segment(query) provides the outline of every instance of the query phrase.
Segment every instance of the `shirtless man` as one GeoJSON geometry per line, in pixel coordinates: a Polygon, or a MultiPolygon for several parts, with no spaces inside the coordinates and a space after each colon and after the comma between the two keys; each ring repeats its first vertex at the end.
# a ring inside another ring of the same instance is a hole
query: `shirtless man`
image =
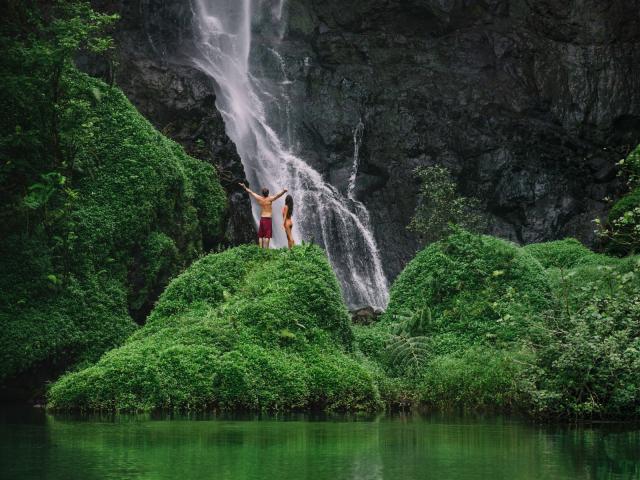
{"type": "Polygon", "coordinates": [[[262,248],[269,248],[269,244],[272,236],[272,203],[286,193],[288,189],[283,189],[283,191],[274,196],[269,196],[269,191],[266,187],[261,190],[262,195],[259,195],[251,190],[243,183],[238,184],[248,193],[255,198],[261,209],[261,217],[258,232],[259,246],[262,248]]]}

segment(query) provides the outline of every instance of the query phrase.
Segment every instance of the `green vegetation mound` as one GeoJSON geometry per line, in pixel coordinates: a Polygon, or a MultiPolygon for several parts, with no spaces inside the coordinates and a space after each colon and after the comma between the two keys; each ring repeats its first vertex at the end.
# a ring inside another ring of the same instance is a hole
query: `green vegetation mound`
{"type": "Polygon", "coordinates": [[[390,404],[421,403],[441,408],[460,407],[491,410],[513,409],[537,416],[556,417],[638,417],[640,411],[640,257],[616,258],[594,253],[572,239],[533,245],[522,248],[498,239],[458,231],[442,241],[431,245],[417,255],[393,284],[389,309],[378,324],[355,327],[357,344],[377,373],[383,398],[390,404]]]}
{"type": "Polygon", "coordinates": [[[428,308],[429,320],[423,329],[425,335],[440,337],[441,352],[459,349],[461,344],[492,343],[510,342],[516,339],[526,330],[530,317],[551,306],[551,290],[545,271],[536,260],[516,245],[493,237],[476,235],[459,230],[445,239],[429,246],[417,255],[397,278],[391,290],[389,306],[383,321],[394,322],[397,316],[410,315],[428,308]]]}
{"type": "Polygon", "coordinates": [[[595,253],[573,237],[562,240],[526,245],[523,249],[535,258],[542,264],[544,268],[563,268],[567,269],[583,265],[597,265],[615,262],[614,258],[595,253]]]}
{"type": "Polygon", "coordinates": [[[537,260],[516,245],[493,237],[476,235],[458,229],[450,236],[425,248],[406,267],[392,286],[389,307],[379,323],[370,327],[357,327],[355,331],[359,347],[389,378],[382,378],[385,399],[391,403],[420,402],[439,407],[462,406],[476,408],[516,408],[521,406],[526,395],[527,380],[523,366],[531,361],[531,356],[523,344],[538,323],[542,313],[552,308],[554,303],[551,285],[545,271],[537,260]]]}
{"type": "Polygon", "coordinates": [[[300,246],[291,250],[261,250],[254,246],[243,246],[202,258],[170,283],[144,327],[131,336],[123,346],[107,353],[93,366],[61,378],[49,391],[50,406],[57,408],[124,409],[180,408],[289,409],[293,408],[370,409],[379,406],[379,394],[371,373],[349,353],[354,348],[348,314],[342,300],[338,283],[322,251],[314,246],[300,246]]]}
{"type": "MultiPolygon", "coordinates": [[[[65,101],[59,107],[67,118],[61,133],[66,168],[50,171],[55,163],[45,145],[30,145],[46,160],[39,164],[34,160],[27,168],[33,178],[28,179],[16,159],[7,165],[0,180],[7,186],[26,179],[25,192],[4,189],[3,224],[0,228],[0,328],[3,332],[0,348],[0,383],[15,379],[14,383],[42,382],[41,372],[46,379],[74,363],[96,360],[101,353],[121,343],[136,328],[132,318],[142,321],[167,282],[221,235],[221,222],[225,207],[225,196],[212,166],[187,156],[183,149],[157,132],[133,107],[120,90],[83,74],[70,66],[62,71],[61,86],[65,101]]],[[[14,106],[13,114],[3,117],[3,155],[22,155],[14,137],[19,127],[23,143],[45,135],[32,111],[20,104],[23,96],[4,90],[2,101],[14,106]]],[[[2,75],[16,81],[19,76],[10,64],[2,75]]]]}

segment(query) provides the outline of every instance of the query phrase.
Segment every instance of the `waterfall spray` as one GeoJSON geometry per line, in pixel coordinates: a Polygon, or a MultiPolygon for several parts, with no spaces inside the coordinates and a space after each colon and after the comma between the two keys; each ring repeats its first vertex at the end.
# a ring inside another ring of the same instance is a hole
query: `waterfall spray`
{"type": "MultiPolygon", "coordinates": [[[[315,241],[324,248],[341,284],[345,299],[350,306],[370,305],[380,308],[385,307],[388,299],[388,284],[382,268],[381,258],[369,224],[369,216],[364,205],[353,197],[351,183],[346,197],[324,180],[320,174],[285,147],[266,116],[265,100],[274,96],[266,88],[265,81],[256,79],[251,72],[250,64],[252,0],[195,0],[196,42],[197,52],[191,60],[199,69],[214,78],[217,86],[217,107],[223,117],[228,136],[234,141],[248,180],[253,190],[264,186],[275,192],[286,186],[296,200],[294,238],[298,243],[302,239],[315,241]]],[[[285,230],[275,227],[272,245],[278,247],[286,246],[285,230]]],[[[275,7],[274,20],[281,23],[282,2],[275,7]]],[[[284,60],[272,46],[281,62],[282,72],[287,82],[284,60]]],[[[354,167],[357,175],[357,149],[354,153],[354,167]]],[[[254,217],[259,217],[258,207],[254,204],[254,217]]]]}

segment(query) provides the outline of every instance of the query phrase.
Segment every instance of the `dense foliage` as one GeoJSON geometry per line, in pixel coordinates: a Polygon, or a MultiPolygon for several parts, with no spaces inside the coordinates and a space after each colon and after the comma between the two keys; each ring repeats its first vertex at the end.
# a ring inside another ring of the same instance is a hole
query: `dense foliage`
{"type": "Polygon", "coordinates": [[[640,144],[627,158],[620,161],[620,173],[626,180],[629,192],[617,201],[610,210],[605,225],[600,220],[596,219],[599,235],[607,241],[608,250],[615,254],[632,254],[640,252],[640,144]]]}
{"type": "Polygon", "coordinates": [[[522,249],[535,258],[546,269],[552,268],[567,269],[585,265],[595,265],[618,264],[618,259],[601,254],[596,253],[589,249],[577,240],[573,238],[566,238],[568,239],[526,245],[522,249]]]}
{"type": "Polygon", "coordinates": [[[458,232],[420,252],[393,284],[388,311],[379,323],[372,326],[358,326],[355,330],[360,349],[386,374],[381,377],[380,389],[388,403],[425,403],[433,406],[496,409],[510,408],[541,416],[638,416],[640,410],[640,257],[620,259],[592,252],[573,239],[519,247],[497,239],[458,232]]]}
{"type": "Polygon", "coordinates": [[[442,241],[429,246],[417,255],[396,280],[390,292],[390,302],[383,321],[392,322],[397,315],[427,307],[431,310],[431,320],[425,331],[431,338],[437,352],[442,353],[458,349],[460,340],[468,344],[487,343],[508,343],[518,339],[526,330],[532,313],[549,308],[551,301],[551,289],[543,268],[537,262],[515,245],[493,237],[474,235],[464,231],[458,231],[442,241]]]}
{"type": "MultiPolygon", "coordinates": [[[[619,258],[593,252],[573,238],[523,247],[496,238],[474,234],[460,228],[482,229],[476,200],[460,197],[446,168],[421,168],[422,198],[410,227],[434,241],[409,263],[393,285],[387,312],[370,326],[351,326],[336,279],[321,249],[306,245],[275,252],[246,246],[204,256],[184,270],[220,237],[225,198],[212,167],[192,158],[152,128],[117,88],[78,72],[72,60],[82,50],[111,55],[112,42],[103,32],[116,18],[96,13],[85,2],[60,0],[52,5],[9,1],[1,24],[0,93],[0,270],[0,327],[2,331],[0,382],[21,380],[19,375],[38,383],[74,366],[48,390],[52,408],[135,410],[166,408],[292,409],[301,408],[371,410],[384,404],[519,410],[539,416],[622,417],[640,416],[640,258],[619,258]]],[[[608,252],[620,255],[638,252],[640,147],[622,163],[630,191],[614,205],[601,232],[609,241],[608,252]]]]}
{"type": "Polygon", "coordinates": [[[249,245],[204,257],[169,284],[146,324],[121,347],[106,353],[97,364],[62,378],[50,390],[51,406],[58,408],[124,409],[177,408],[289,409],[293,408],[374,409],[383,401],[389,406],[428,405],[441,408],[510,409],[544,417],[622,417],[640,415],[640,258],[619,259],[593,253],[573,239],[522,247],[495,238],[459,231],[421,251],[394,283],[389,307],[378,323],[350,327],[337,282],[322,252],[315,246],[296,247],[293,251],[263,251],[249,245]]]}
{"type": "Polygon", "coordinates": [[[0,89],[0,200],[0,327],[2,333],[0,383],[32,368],[54,374],[72,363],[95,360],[103,351],[121,343],[136,327],[132,319],[142,320],[169,279],[203,251],[203,244],[219,238],[225,197],[212,167],[187,156],[181,147],[162,136],[131,105],[120,90],[77,71],[72,58],[81,49],[107,51],[112,43],[99,34],[114,18],[95,13],[85,3],[61,1],[41,9],[30,3],[10,2],[9,15],[3,18],[1,36],[0,89]]]}
{"type": "Polygon", "coordinates": [[[106,353],[97,364],[81,371],[64,376],[50,389],[50,406],[57,408],[128,409],[218,407],[222,408],[275,409],[314,407],[329,409],[370,409],[379,407],[380,399],[373,375],[352,355],[353,337],[337,281],[324,255],[316,246],[300,246],[291,250],[261,250],[254,246],[244,246],[204,257],[171,282],[161,297],[147,324],[128,339],[124,346],[106,353]]]}
{"type": "Polygon", "coordinates": [[[486,218],[481,212],[479,201],[474,198],[461,196],[457,190],[457,186],[448,169],[442,166],[437,165],[433,166],[416,168],[415,173],[421,184],[420,191],[420,199],[408,228],[422,235],[427,242],[440,240],[451,232],[454,225],[476,232],[483,231],[486,225],[486,218]]]}
{"type": "Polygon", "coordinates": [[[536,381],[536,391],[532,392],[533,408],[550,415],[599,416],[640,416],[640,318],[640,257],[629,257],[625,259],[607,259],[603,263],[581,265],[571,268],[553,268],[548,271],[558,299],[557,308],[548,313],[531,339],[537,354],[538,374],[532,374],[536,381]]]}

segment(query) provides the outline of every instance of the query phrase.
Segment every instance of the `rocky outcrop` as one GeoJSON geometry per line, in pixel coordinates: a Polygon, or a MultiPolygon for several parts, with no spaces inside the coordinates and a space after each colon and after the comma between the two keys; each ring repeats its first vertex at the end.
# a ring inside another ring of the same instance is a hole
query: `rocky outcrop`
{"type": "Polygon", "coordinates": [[[353,158],[352,131],[361,119],[364,127],[355,195],[369,207],[388,273],[394,277],[422,243],[405,228],[416,206],[418,187],[411,172],[416,166],[440,163],[453,170],[463,194],[479,196],[491,217],[490,233],[522,243],[574,236],[588,243],[594,243],[591,220],[605,211],[604,196],[617,194],[615,163],[640,141],[640,1],[607,1],[581,0],[575,2],[511,0],[468,1],[416,0],[409,1],[357,0],[346,3],[333,0],[291,0],[288,4],[288,25],[279,49],[285,59],[295,111],[293,121],[304,159],[308,159],[337,186],[345,191],[353,158]]]}
{"type": "MultiPolygon", "coordinates": [[[[281,79],[283,66],[266,51],[274,47],[283,58],[289,103],[288,122],[296,152],[345,193],[353,164],[353,130],[361,120],[364,126],[354,193],[369,209],[387,273],[394,278],[423,242],[405,229],[418,201],[418,187],[412,172],[418,165],[444,164],[454,173],[463,194],[480,197],[491,218],[490,233],[522,243],[574,236],[593,244],[592,219],[605,213],[604,197],[620,194],[614,164],[640,141],[640,0],[562,2],[558,0],[354,0],[347,3],[334,0],[286,0],[284,6],[285,23],[281,31],[256,25],[253,58],[258,60],[259,75],[281,79]]],[[[103,2],[103,7],[118,10],[123,17],[116,35],[120,47],[118,81],[144,114],[193,152],[202,138],[208,154],[234,177],[243,177],[239,160],[224,131],[221,116],[214,111],[213,85],[183,60],[190,50],[192,9],[188,0],[103,2]]],[[[231,236],[237,239],[252,236],[240,226],[250,224],[247,198],[235,199],[231,183],[226,183],[233,200],[231,236]]]]}
{"type": "MultiPolygon", "coordinates": [[[[245,178],[243,167],[234,145],[226,135],[224,123],[215,105],[215,85],[212,79],[195,68],[189,61],[192,40],[191,29],[191,11],[188,2],[175,1],[171,2],[139,0],[131,1],[109,1],[101,0],[94,2],[95,7],[101,11],[119,14],[120,19],[113,35],[117,45],[115,80],[138,110],[162,132],[185,147],[190,155],[212,163],[217,169],[221,182],[229,196],[229,209],[225,237],[215,242],[232,245],[255,242],[255,228],[249,200],[236,184],[245,178]]],[[[110,73],[101,60],[82,58],[80,62],[81,66],[95,74],[105,77],[110,73]]]]}
{"type": "Polygon", "coordinates": [[[377,310],[370,306],[366,306],[364,307],[350,311],[351,319],[352,323],[356,325],[370,325],[378,321],[383,312],[379,310],[377,310]]]}

